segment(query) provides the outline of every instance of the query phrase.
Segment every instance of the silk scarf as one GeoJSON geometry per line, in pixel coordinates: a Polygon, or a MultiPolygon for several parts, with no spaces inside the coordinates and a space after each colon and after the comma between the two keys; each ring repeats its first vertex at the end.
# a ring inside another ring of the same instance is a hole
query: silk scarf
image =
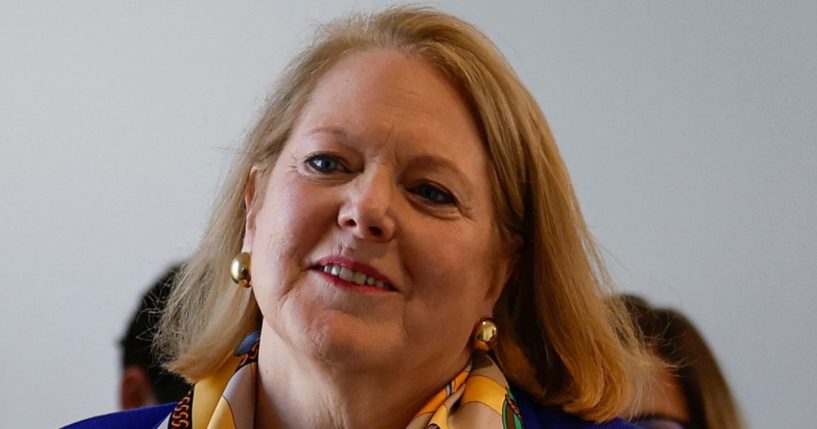
{"type": "MultiPolygon", "coordinates": [[[[523,429],[520,411],[512,395],[507,381],[495,362],[485,354],[475,353],[467,367],[426,403],[409,423],[406,429],[523,429]]],[[[210,376],[198,382],[158,427],[164,429],[252,429],[254,425],[258,349],[260,336],[257,331],[245,339],[235,355],[210,376]]]]}

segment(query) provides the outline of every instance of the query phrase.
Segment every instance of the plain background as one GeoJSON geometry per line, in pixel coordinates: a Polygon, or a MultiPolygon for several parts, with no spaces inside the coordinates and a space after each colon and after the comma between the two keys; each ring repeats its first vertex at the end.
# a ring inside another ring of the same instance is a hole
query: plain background
{"type": "MultiPolygon", "coordinates": [[[[816,340],[817,216],[817,3],[811,1],[769,2],[650,1],[544,2],[449,1],[435,4],[480,26],[499,46],[545,110],[572,175],[590,227],[604,248],[621,289],[641,293],[657,303],[680,307],[701,327],[720,361],[753,428],[802,427],[815,423],[816,340]]],[[[116,408],[120,358],[117,342],[142,292],[168,265],[185,257],[196,244],[230,157],[247,132],[282,66],[309,38],[316,24],[352,10],[365,10],[384,3],[363,1],[259,2],[140,1],[16,2],[0,2],[0,245],[2,354],[0,358],[0,406],[4,427],[52,427],[116,408]]]]}

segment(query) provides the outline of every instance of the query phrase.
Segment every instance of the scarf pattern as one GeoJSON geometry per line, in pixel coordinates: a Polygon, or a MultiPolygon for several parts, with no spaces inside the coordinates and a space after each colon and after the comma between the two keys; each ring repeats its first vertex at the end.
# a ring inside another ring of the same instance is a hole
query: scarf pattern
{"type": "MultiPolygon", "coordinates": [[[[405,429],[523,429],[521,414],[504,376],[495,362],[485,354],[475,353],[467,367],[457,375],[422,407],[405,429]]],[[[246,338],[235,354],[212,375],[196,383],[186,396],[179,401],[174,409],[157,428],[164,429],[252,429],[254,425],[256,380],[259,338],[257,331],[246,338]]]]}

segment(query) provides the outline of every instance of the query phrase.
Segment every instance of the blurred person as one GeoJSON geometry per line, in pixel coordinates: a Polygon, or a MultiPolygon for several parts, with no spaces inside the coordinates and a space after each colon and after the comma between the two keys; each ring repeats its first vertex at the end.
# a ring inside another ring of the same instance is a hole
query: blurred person
{"type": "Polygon", "coordinates": [[[141,298],[139,306],[130,321],[125,334],[120,341],[122,352],[122,376],[120,390],[120,409],[129,409],[177,401],[183,397],[190,387],[182,378],[163,369],[152,346],[160,318],[173,284],[181,268],[181,264],[177,264],[168,269],[150,288],[141,298]]]}
{"type": "Polygon", "coordinates": [[[627,418],[640,427],[647,429],[739,429],[745,426],[732,394],[713,353],[698,330],[683,314],[674,309],[653,307],[645,300],[637,296],[623,294],[622,301],[651,349],[666,365],[652,371],[651,382],[640,401],[626,413],[627,418]]]}

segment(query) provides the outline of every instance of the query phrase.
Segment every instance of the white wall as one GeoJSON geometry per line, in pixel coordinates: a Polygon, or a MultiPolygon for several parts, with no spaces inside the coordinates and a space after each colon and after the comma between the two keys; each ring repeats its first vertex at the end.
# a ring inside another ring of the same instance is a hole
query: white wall
{"type": "MultiPolygon", "coordinates": [[[[479,25],[497,42],[544,108],[570,167],[590,226],[608,252],[621,287],[684,309],[703,330],[723,364],[752,427],[799,427],[817,420],[814,398],[817,311],[817,263],[817,194],[817,2],[791,1],[785,7],[763,2],[531,2],[450,1],[441,6],[479,25]]],[[[49,427],[115,409],[119,358],[116,342],[143,289],[171,262],[183,259],[196,243],[232,150],[243,138],[278,71],[319,22],[354,8],[365,9],[381,2],[350,1],[296,2],[61,2],[0,2],[0,305],[2,341],[0,360],[0,409],[6,427],[49,427]]]]}

